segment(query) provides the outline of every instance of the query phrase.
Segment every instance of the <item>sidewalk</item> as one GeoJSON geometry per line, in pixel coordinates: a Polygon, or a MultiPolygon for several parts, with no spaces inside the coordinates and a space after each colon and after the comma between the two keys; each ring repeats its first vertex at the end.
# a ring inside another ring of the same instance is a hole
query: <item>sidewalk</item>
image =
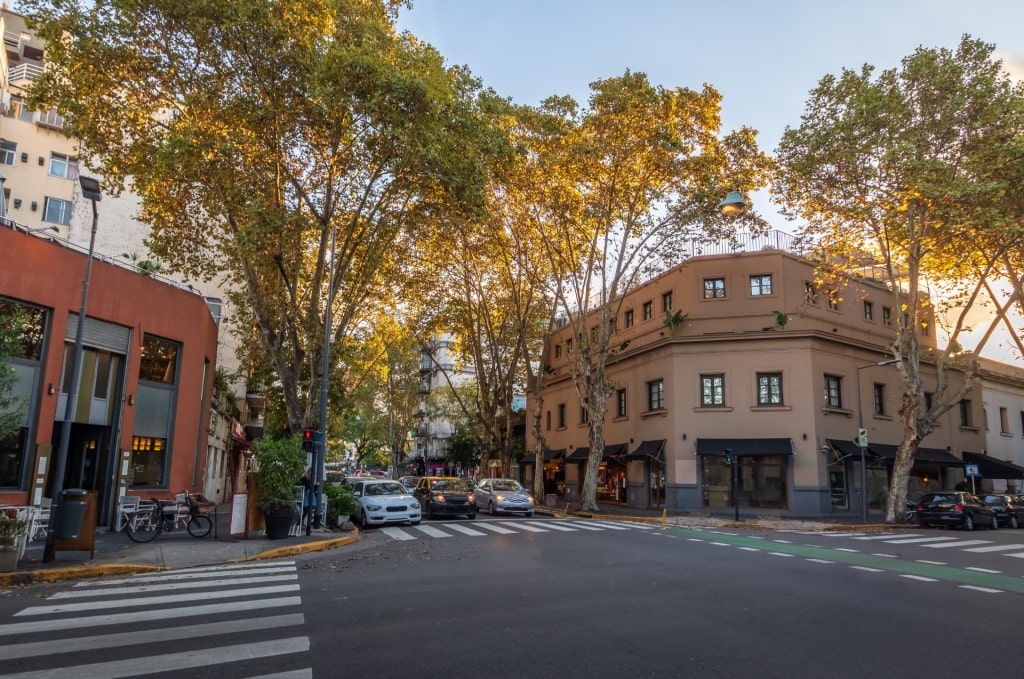
{"type": "MultiPolygon", "coordinates": [[[[160,535],[152,543],[140,544],[130,541],[126,535],[101,529],[96,537],[94,557],[87,551],[57,551],[52,562],[42,563],[45,540],[31,542],[14,573],[0,573],[0,587],[192,567],[283,557],[335,548],[361,540],[359,529],[347,522],[345,530],[322,529],[280,540],[270,540],[265,537],[228,537],[228,513],[226,509],[218,513],[217,537],[193,538],[184,531],[160,535]]],[[[601,512],[567,512],[565,506],[537,507],[536,514],[548,518],[566,518],[581,517],[650,523],[701,528],[742,528],[746,529],[827,531],[832,530],[875,530],[892,527],[880,522],[866,525],[840,520],[774,518],[744,516],[736,523],[732,514],[676,513],[655,509],[636,509],[614,504],[600,504],[601,512]]]]}
{"type": "Polygon", "coordinates": [[[185,530],[159,535],[151,543],[139,544],[131,541],[125,534],[100,528],[96,535],[95,552],[90,559],[90,551],[56,551],[54,560],[48,563],[42,561],[46,540],[37,540],[29,544],[15,572],[0,573],[0,587],[144,572],[175,569],[281,557],[339,547],[360,540],[359,531],[350,523],[346,523],[346,530],[314,529],[311,535],[302,534],[279,540],[271,540],[261,535],[252,537],[229,537],[229,511],[219,511],[216,532],[204,538],[193,538],[185,530]]]}

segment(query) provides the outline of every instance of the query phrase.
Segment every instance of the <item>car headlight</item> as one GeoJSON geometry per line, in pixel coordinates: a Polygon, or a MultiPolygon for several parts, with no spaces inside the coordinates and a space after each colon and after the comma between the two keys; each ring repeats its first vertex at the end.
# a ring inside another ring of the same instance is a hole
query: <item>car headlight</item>
{"type": "Polygon", "coordinates": [[[532,495],[527,495],[526,498],[529,503],[534,503],[534,499],[532,495]]]}
{"type": "Polygon", "coordinates": [[[441,502],[441,503],[445,502],[445,496],[442,494],[438,494],[434,496],[434,498],[437,502],[441,502]]]}
{"type": "Polygon", "coordinates": [[[496,495],[497,502],[504,502],[506,498],[504,495],[500,494],[496,495]]]}
{"type": "Polygon", "coordinates": [[[472,494],[469,494],[467,497],[467,502],[471,502],[470,503],[474,502],[475,498],[476,497],[472,494]]]}
{"type": "Polygon", "coordinates": [[[421,506],[416,500],[412,501],[410,505],[409,505],[411,509],[419,509],[422,507],[421,506]]]}
{"type": "Polygon", "coordinates": [[[367,504],[366,507],[369,511],[377,512],[383,509],[383,505],[373,504],[367,504]]]}

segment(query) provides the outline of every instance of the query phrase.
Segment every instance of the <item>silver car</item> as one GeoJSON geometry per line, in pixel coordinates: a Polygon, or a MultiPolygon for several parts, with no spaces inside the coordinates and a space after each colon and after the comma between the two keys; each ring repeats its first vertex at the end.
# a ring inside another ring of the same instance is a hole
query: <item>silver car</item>
{"type": "Polygon", "coordinates": [[[396,481],[383,479],[359,479],[353,483],[353,495],[360,507],[352,518],[357,521],[365,528],[370,525],[403,522],[407,521],[414,526],[421,522],[421,506],[416,498],[412,496],[406,488],[396,481]]]}
{"type": "Polygon", "coordinates": [[[485,509],[492,515],[500,513],[522,513],[526,516],[532,516],[535,505],[533,496],[519,482],[512,479],[495,478],[482,480],[477,486],[475,492],[477,507],[485,509]]]}

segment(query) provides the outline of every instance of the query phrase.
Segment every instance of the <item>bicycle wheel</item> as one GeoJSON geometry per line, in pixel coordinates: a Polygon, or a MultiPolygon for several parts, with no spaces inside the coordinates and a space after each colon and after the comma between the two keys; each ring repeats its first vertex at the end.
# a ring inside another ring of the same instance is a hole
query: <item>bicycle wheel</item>
{"type": "Polygon", "coordinates": [[[139,543],[147,543],[153,540],[160,531],[160,522],[158,514],[159,509],[155,508],[152,510],[147,510],[134,513],[126,523],[124,530],[130,540],[139,543]]]}
{"type": "Polygon", "coordinates": [[[197,538],[205,537],[212,531],[212,521],[208,516],[201,514],[196,514],[191,516],[187,524],[187,528],[190,535],[197,538]]]}

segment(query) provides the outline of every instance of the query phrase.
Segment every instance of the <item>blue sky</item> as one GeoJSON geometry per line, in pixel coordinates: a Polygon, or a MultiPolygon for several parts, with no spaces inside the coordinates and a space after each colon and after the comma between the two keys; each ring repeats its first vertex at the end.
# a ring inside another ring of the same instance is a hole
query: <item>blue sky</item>
{"type": "MultiPolygon", "coordinates": [[[[722,117],[725,131],[746,125],[759,131],[760,148],[772,154],[786,126],[798,126],[809,92],[824,76],[870,64],[878,70],[895,68],[918,47],[955,49],[964,34],[992,43],[1010,75],[1024,80],[1024,0],[776,0],[717,2],[697,0],[414,0],[413,8],[402,12],[398,26],[436,47],[451,65],[465,65],[488,87],[520,104],[535,105],[550,95],[569,95],[584,105],[589,97],[589,83],[629,71],[646,73],[653,84],[701,89],[706,82],[723,94],[722,117]]],[[[777,228],[793,234],[798,228],[776,212],[764,191],[752,196],[758,210],[777,228]]],[[[991,343],[985,354],[1002,361],[1015,360],[1004,335],[991,343]]]]}
{"type": "MultiPolygon", "coordinates": [[[[487,86],[521,104],[537,105],[547,96],[568,94],[585,105],[593,80],[621,75],[627,70],[645,72],[655,85],[700,89],[706,82],[721,92],[724,130],[746,125],[758,130],[761,149],[773,153],[786,126],[798,126],[809,92],[824,75],[871,64],[878,69],[895,68],[919,46],[955,48],[965,33],[993,44],[1011,73],[1024,78],[1024,1],[1018,0],[817,0],[735,1],[728,3],[691,0],[414,0],[413,10],[402,12],[398,26],[436,47],[450,64],[466,65],[487,86]]],[[[792,226],[755,195],[759,210],[778,228],[792,231],[792,226]]]]}

